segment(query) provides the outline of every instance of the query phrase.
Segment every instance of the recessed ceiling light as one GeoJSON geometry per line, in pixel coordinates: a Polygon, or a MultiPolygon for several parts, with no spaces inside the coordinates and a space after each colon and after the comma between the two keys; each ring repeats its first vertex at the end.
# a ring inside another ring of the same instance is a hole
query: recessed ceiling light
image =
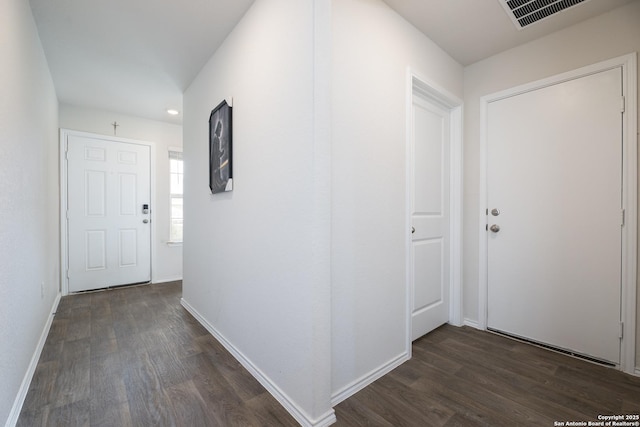
{"type": "Polygon", "coordinates": [[[173,115],[178,115],[179,113],[179,111],[175,109],[168,109],[167,112],[168,114],[173,115]]]}

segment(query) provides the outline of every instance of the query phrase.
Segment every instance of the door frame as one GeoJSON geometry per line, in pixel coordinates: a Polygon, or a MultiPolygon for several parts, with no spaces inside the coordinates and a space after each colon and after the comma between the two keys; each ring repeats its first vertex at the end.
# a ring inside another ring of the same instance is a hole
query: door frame
{"type": "Polygon", "coordinates": [[[488,146],[488,103],[615,68],[622,67],[622,77],[624,106],[621,99],[621,111],[626,113],[622,115],[623,141],[622,205],[625,212],[625,225],[622,230],[621,320],[624,324],[624,331],[621,343],[621,356],[619,369],[630,374],[635,374],[636,310],[637,282],[637,216],[638,212],[637,183],[638,172],[637,163],[637,66],[636,53],[632,53],[536,81],[484,96],[480,99],[480,179],[479,198],[480,202],[479,219],[479,286],[478,327],[483,330],[487,330],[488,302],[488,234],[486,230],[488,206],[487,158],[488,146]]]}
{"type": "Polygon", "coordinates": [[[462,286],[462,183],[463,171],[462,167],[463,153],[463,101],[443,88],[409,68],[407,72],[406,152],[405,167],[406,173],[405,241],[406,245],[406,292],[407,296],[406,307],[407,334],[406,338],[407,354],[411,356],[411,343],[413,295],[411,244],[412,240],[411,229],[411,209],[413,194],[413,186],[411,172],[412,157],[411,152],[413,130],[412,125],[412,112],[414,96],[419,96],[429,102],[434,103],[449,110],[450,116],[449,173],[450,180],[449,189],[449,236],[450,240],[449,259],[449,323],[456,326],[463,326],[462,286]]]}
{"type": "Polygon", "coordinates": [[[60,272],[61,292],[63,296],[69,295],[69,285],[68,268],[69,264],[68,243],[67,211],[68,201],[68,164],[66,156],[69,136],[77,136],[131,144],[148,146],[150,150],[150,202],[152,207],[150,211],[151,230],[150,237],[150,283],[154,281],[155,249],[155,208],[156,204],[155,195],[156,178],[155,165],[156,161],[155,144],[151,142],[130,139],[60,128],[59,133],[60,207],[60,272]]]}

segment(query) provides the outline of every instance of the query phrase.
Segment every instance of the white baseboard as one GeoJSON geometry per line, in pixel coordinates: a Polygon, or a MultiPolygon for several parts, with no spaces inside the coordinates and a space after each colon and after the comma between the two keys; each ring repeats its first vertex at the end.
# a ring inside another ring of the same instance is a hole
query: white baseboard
{"type": "Polygon", "coordinates": [[[312,425],[315,427],[327,427],[333,424],[337,421],[335,413],[336,412],[332,409],[325,414],[325,415],[314,421],[312,425]]]}
{"type": "Polygon", "coordinates": [[[182,281],[182,276],[178,276],[180,277],[168,278],[158,279],[154,279],[152,282],[152,284],[158,284],[171,282],[176,281],[182,281]]]}
{"type": "Polygon", "coordinates": [[[482,330],[480,327],[478,322],[476,321],[465,318],[464,321],[464,325],[477,329],[482,330]]]}
{"type": "Polygon", "coordinates": [[[61,298],[61,293],[58,293],[55,299],[46,323],[42,332],[34,353],[29,364],[21,385],[5,425],[5,427],[14,427],[17,423],[20,413],[28,392],[30,384],[32,380],[41,354],[52,324],[54,316],[61,298]]]}
{"type": "Polygon", "coordinates": [[[354,381],[332,395],[331,401],[331,405],[334,406],[345,400],[366,387],[375,381],[388,373],[403,363],[411,358],[409,353],[405,352],[378,368],[373,370],[354,381]]]}
{"type": "Polygon", "coordinates": [[[265,374],[257,367],[239,350],[231,343],[193,307],[186,301],[182,297],[181,302],[182,306],[220,342],[260,383],[302,426],[309,427],[325,427],[333,424],[336,420],[335,413],[333,409],[317,419],[313,420],[296,404],[265,374]]]}
{"type": "Polygon", "coordinates": [[[640,377],[640,368],[636,368],[635,371],[634,375],[640,377]]]}

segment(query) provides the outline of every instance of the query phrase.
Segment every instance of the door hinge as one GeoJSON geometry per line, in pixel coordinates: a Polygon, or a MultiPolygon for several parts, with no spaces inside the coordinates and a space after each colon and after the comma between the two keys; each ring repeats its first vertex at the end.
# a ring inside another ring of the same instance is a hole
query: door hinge
{"type": "Polygon", "coordinates": [[[625,323],[621,322],[620,323],[619,338],[622,339],[624,334],[624,324],[625,323]]]}
{"type": "Polygon", "coordinates": [[[66,272],[66,278],[69,279],[70,278],[69,273],[69,269],[67,269],[66,272]]]}
{"type": "Polygon", "coordinates": [[[624,96],[622,96],[621,99],[621,112],[624,113],[626,109],[626,101],[624,96]]]}
{"type": "Polygon", "coordinates": [[[621,214],[621,226],[624,226],[625,224],[625,209],[622,209],[621,214]]]}

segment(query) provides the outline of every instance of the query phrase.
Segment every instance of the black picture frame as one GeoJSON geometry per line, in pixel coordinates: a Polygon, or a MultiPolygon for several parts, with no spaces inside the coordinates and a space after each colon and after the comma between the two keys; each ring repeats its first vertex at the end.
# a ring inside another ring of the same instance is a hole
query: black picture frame
{"type": "Polygon", "coordinates": [[[212,194],[233,191],[232,147],[232,107],[224,100],[216,107],[212,111],[209,118],[209,184],[212,194]]]}

